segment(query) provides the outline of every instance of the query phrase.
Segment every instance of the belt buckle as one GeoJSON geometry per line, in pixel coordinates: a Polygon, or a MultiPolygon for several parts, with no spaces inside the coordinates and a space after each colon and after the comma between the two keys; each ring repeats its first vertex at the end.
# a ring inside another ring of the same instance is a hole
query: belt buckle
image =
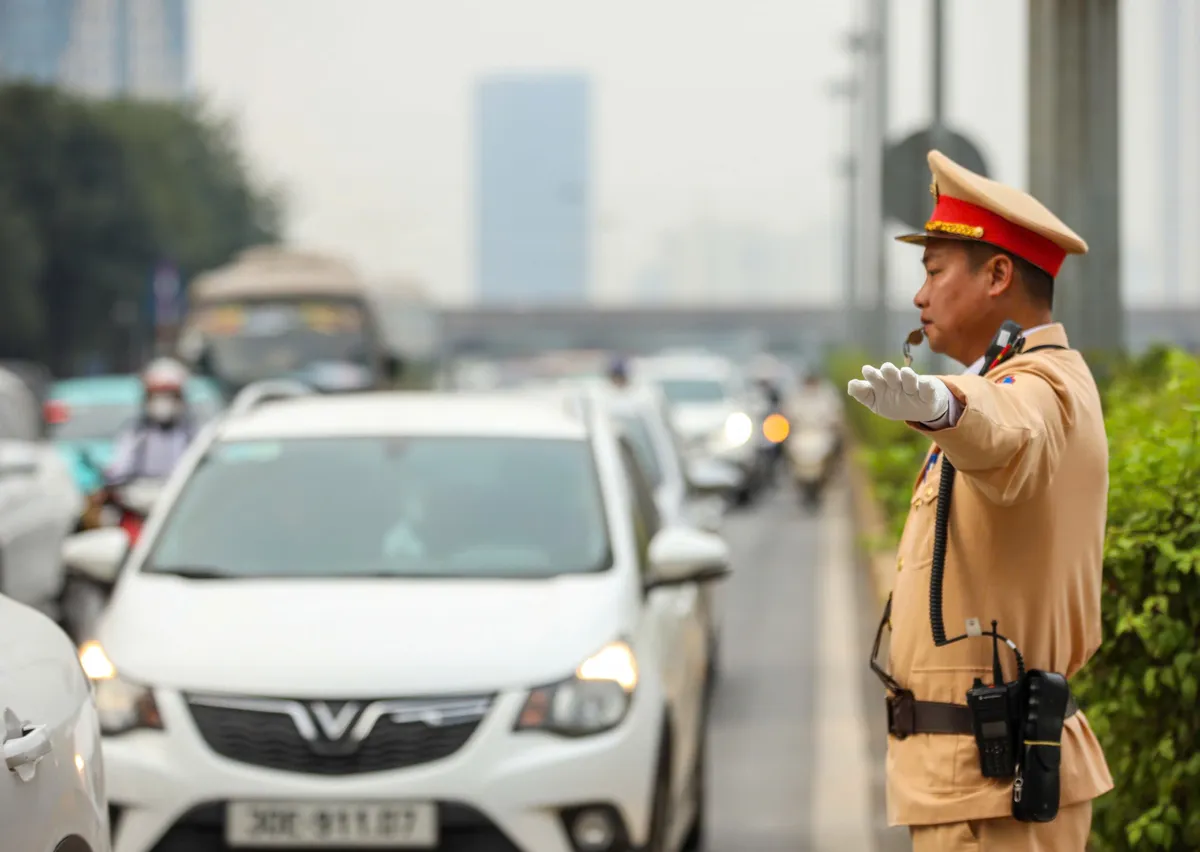
{"type": "Polygon", "coordinates": [[[912,692],[906,690],[892,694],[887,696],[887,709],[888,733],[898,739],[902,740],[915,733],[915,700],[912,692]]]}

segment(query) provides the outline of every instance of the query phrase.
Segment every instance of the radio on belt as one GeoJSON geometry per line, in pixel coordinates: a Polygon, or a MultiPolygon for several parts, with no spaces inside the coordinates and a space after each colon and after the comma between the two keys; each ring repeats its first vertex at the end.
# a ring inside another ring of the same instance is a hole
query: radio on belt
{"type": "Polygon", "coordinates": [[[986,778],[1012,778],[1016,772],[1017,733],[1009,721],[1014,718],[1014,708],[1018,706],[1018,682],[1005,683],[1000,663],[997,633],[997,622],[993,621],[991,634],[993,641],[993,685],[987,686],[978,676],[966,696],[979,753],[981,773],[986,778]]]}

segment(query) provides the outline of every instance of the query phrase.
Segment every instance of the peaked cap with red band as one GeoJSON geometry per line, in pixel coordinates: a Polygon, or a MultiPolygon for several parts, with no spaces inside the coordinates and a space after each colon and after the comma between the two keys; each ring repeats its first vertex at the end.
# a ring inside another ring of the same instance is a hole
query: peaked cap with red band
{"type": "Polygon", "coordinates": [[[935,150],[928,153],[928,160],[933,177],[931,189],[936,204],[924,232],[899,236],[898,241],[921,244],[930,239],[956,239],[988,243],[1020,257],[1054,277],[1058,274],[1067,254],[1086,254],[1088,249],[1086,242],[1039,202],[1027,193],[976,174],[935,150]]]}

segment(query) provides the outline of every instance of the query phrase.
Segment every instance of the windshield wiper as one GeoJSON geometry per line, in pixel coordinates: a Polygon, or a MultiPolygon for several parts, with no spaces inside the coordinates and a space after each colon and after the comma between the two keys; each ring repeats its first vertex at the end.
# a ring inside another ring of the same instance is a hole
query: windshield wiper
{"type": "Polygon", "coordinates": [[[146,573],[171,575],[191,579],[203,580],[208,579],[232,579],[233,575],[215,568],[204,566],[175,566],[163,567],[155,566],[149,569],[145,569],[146,573]]]}

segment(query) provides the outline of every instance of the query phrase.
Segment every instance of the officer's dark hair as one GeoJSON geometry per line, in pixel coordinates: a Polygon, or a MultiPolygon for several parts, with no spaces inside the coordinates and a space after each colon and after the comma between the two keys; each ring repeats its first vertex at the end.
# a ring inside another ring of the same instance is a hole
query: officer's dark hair
{"type": "Polygon", "coordinates": [[[1051,275],[1028,261],[992,244],[980,242],[968,243],[968,254],[972,270],[976,270],[993,257],[1002,255],[1010,259],[1013,264],[1017,279],[1026,292],[1033,301],[1048,308],[1053,308],[1054,280],[1051,275]]]}

